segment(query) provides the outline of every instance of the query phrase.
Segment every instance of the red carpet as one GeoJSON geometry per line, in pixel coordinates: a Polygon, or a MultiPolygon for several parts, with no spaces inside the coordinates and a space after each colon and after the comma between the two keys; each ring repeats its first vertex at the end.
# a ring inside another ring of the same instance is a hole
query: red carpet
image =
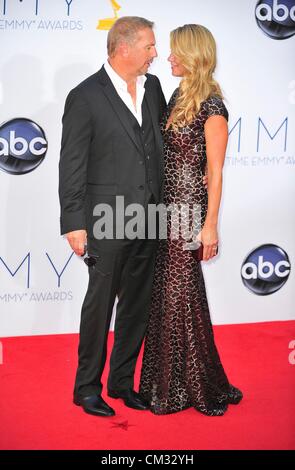
{"type": "MultiPolygon", "coordinates": [[[[244,399],[239,406],[231,405],[224,417],[207,417],[192,409],[168,416],[155,416],[149,412],[136,411],[126,408],[121,401],[106,398],[118,413],[113,418],[99,418],[88,415],[72,404],[72,389],[76,366],[77,335],[58,335],[6,338],[2,339],[3,362],[0,366],[1,387],[0,392],[0,449],[118,449],[175,450],[184,449],[295,449],[295,402],[294,398],[295,382],[295,366],[289,362],[289,343],[295,339],[295,321],[215,326],[215,337],[224,366],[231,382],[244,391],[244,399]]],[[[138,366],[136,380],[140,379],[138,366]]],[[[109,347],[113,340],[110,335],[109,347]]]]}

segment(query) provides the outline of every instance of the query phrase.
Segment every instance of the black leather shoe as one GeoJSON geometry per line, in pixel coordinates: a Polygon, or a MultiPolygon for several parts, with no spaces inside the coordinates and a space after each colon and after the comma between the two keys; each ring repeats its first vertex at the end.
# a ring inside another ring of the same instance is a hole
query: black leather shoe
{"type": "Polygon", "coordinates": [[[75,405],[82,407],[86,413],[98,416],[105,417],[115,416],[115,411],[104,401],[100,395],[90,395],[92,396],[78,397],[74,397],[73,401],[75,405]]]}
{"type": "Polygon", "coordinates": [[[124,402],[127,407],[139,410],[148,410],[150,407],[148,401],[141,397],[140,394],[131,389],[129,390],[122,391],[108,390],[108,396],[115,399],[119,398],[123,399],[124,402]]]}

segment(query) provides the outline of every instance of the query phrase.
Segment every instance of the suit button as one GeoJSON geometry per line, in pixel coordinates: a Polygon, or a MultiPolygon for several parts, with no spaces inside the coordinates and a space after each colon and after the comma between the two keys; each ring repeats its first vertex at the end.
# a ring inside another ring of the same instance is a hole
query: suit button
{"type": "Polygon", "coordinates": [[[139,161],[139,164],[142,165],[143,165],[144,162],[143,161],[139,161]]]}
{"type": "Polygon", "coordinates": [[[148,161],[150,158],[149,154],[146,158],[148,161]]]}
{"type": "Polygon", "coordinates": [[[149,180],[149,184],[152,184],[154,182],[151,180],[149,180]]]}
{"type": "Polygon", "coordinates": [[[139,184],[138,189],[143,190],[144,190],[144,186],[142,185],[140,185],[139,184]]]}

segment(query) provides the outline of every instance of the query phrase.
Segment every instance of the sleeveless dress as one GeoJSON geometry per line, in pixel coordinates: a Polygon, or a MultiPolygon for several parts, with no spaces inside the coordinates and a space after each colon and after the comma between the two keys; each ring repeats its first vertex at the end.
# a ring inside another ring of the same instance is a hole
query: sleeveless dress
{"type": "MultiPolygon", "coordinates": [[[[192,407],[207,415],[214,416],[224,414],[229,404],[237,404],[242,398],[242,393],[230,384],[225,373],[215,344],[202,271],[201,263],[192,256],[192,252],[183,250],[185,236],[177,238],[170,236],[177,222],[172,216],[167,221],[167,240],[160,240],[156,260],[154,281],[148,326],[146,335],[139,391],[141,395],[150,401],[152,412],[156,414],[166,414],[180,411],[192,407]]],[[[198,213],[196,231],[200,230],[205,220],[208,202],[207,191],[202,181],[206,165],[206,150],[204,125],[208,117],[214,115],[221,115],[228,119],[228,113],[220,97],[211,96],[203,102],[195,119],[188,125],[175,131],[170,127],[165,131],[166,124],[177,98],[179,90],[176,89],[169,102],[167,110],[161,124],[161,128],[164,141],[164,204],[168,206],[185,204],[191,208],[196,205],[198,213]]],[[[183,219],[192,224],[191,210],[189,215],[185,212],[180,214],[183,219]]]]}

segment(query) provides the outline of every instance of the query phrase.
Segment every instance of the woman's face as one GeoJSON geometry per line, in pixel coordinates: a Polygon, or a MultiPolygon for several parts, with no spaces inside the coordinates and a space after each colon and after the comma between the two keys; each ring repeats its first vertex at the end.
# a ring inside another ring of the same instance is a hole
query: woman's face
{"type": "Polygon", "coordinates": [[[169,61],[171,65],[172,75],[178,77],[183,77],[185,73],[186,69],[185,68],[181,63],[179,58],[178,58],[171,52],[168,58],[168,62],[169,61]]]}

